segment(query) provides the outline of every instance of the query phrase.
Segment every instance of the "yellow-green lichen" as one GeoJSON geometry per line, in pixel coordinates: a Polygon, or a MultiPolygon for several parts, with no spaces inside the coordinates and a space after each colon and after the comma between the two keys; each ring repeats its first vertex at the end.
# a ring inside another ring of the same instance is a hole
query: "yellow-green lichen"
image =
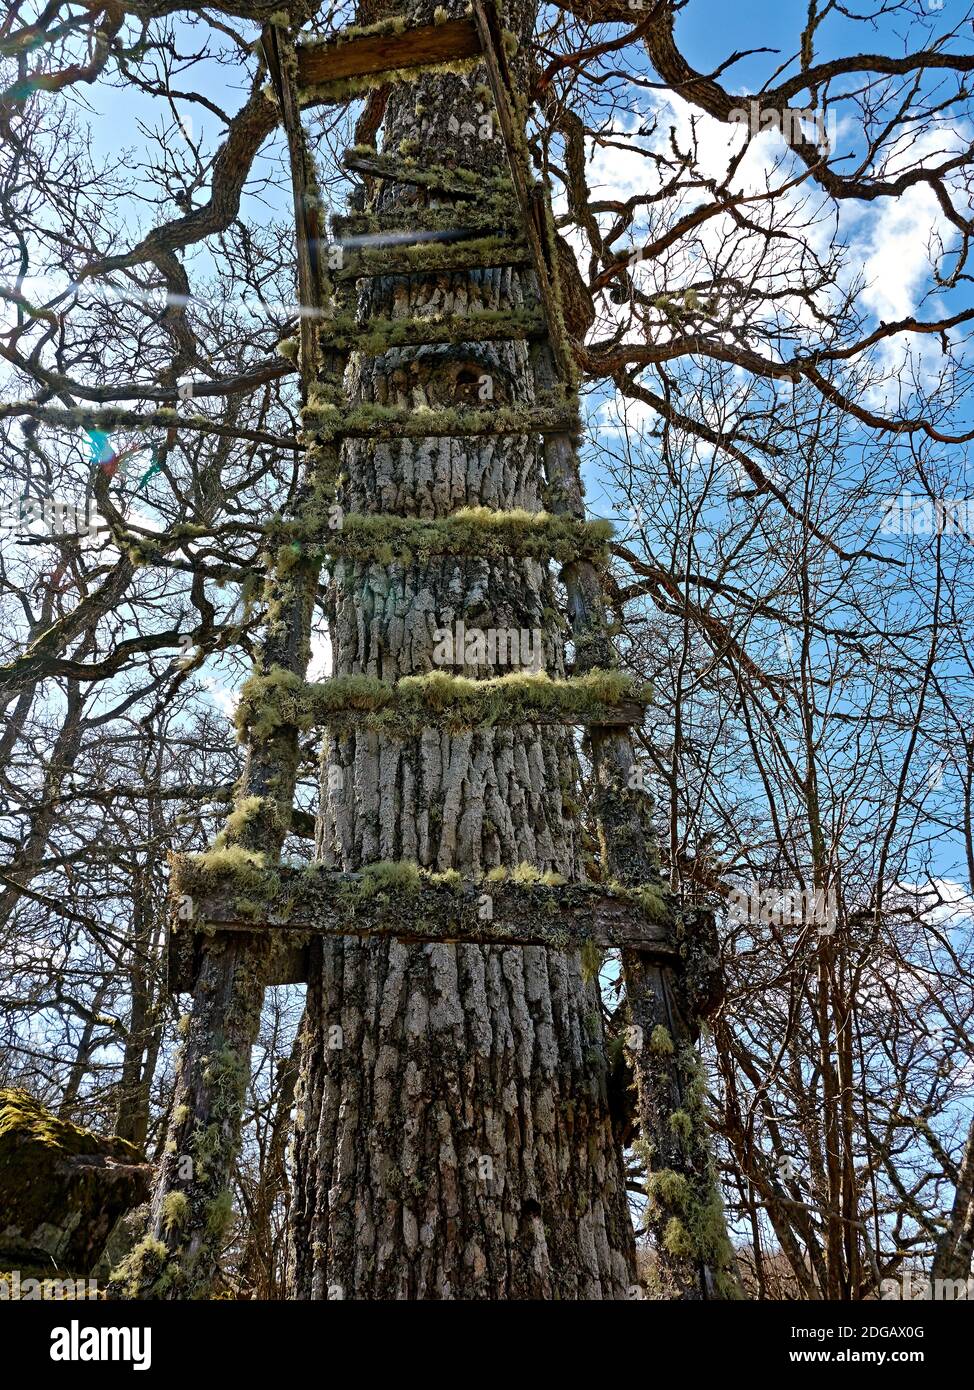
{"type": "Polygon", "coordinates": [[[682,1045],[676,1055],[676,1071],[682,1096],[682,1105],[665,1119],[671,1136],[657,1136],[683,1171],[677,1171],[671,1166],[652,1171],[655,1145],[646,1149],[650,1169],[647,1190],[663,1250],[674,1259],[710,1269],[718,1296],[725,1298],[741,1297],[711,1150],[705,1111],[706,1083],[702,1065],[690,1045],[682,1045]]]}
{"type": "MultiPolygon", "coordinates": [[[[453,729],[469,729],[529,723],[535,720],[597,722],[600,716],[609,719],[621,701],[647,699],[647,689],[622,672],[593,669],[581,676],[558,680],[542,673],[520,671],[479,681],[441,671],[403,678],[394,685],[366,675],[349,674],[312,684],[276,667],[268,674],[251,677],[242,689],[237,711],[238,728],[262,739],[281,726],[309,729],[317,724],[354,724],[406,738],[434,724],[453,729]]],[[[215,849],[209,853],[216,856],[233,851],[215,849]]]]}
{"type": "Polygon", "coordinates": [[[226,1190],[217,1195],[207,1206],[206,1215],[206,1222],[208,1234],[216,1240],[223,1236],[231,1220],[233,1211],[232,1194],[226,1190]]]}
{"type": "Polygon", "coordinates": [[[464,508],[442,519],[405,518],[394,514],[345,513],[340,527],[328,530],[331,501],[323,500],[328,511],[323,516],[321,500],[305,506],[299,521],[279,524],[275,529],[282,534],[309,538],[305,543],[297,539],[277,551],[276,562],[279,573],[310,559],[312,563],[328,556],[372,563],[423,563],[442,555],[470,555],[495,558],[524,557],[567,563],[583,558],[603,564],[613,527],[609,521],[577,522],[542,511],[534,513],[518,509],[498,511],[484,507],[464,508]]]}
{"type": "Polygon", "coordinates": [[[151,1235],[147,1236],[136,1245],[112,1272],[109,1291],[117,1297],[134,1299],[149,1296],[159,1297],[171,1287],[174,1279],[174,1271],[170,1265],[168,1248],[163,1241],[151,1235]]]}
{"type": "Polygon", "coordinates": [[[604,954],[600,947],[593,941],[586,941],[582,947],[580,953],[581,970],[583,979],[587,984],[597,979],[602,967],[604,959],[604,954]]]}
{"type": "Polygon", "coordinates": [[[419,82],[434,66],[438,73],[462,76],[474,71],[480,62],[479,56],[431,62],[428,66],[422,67],[383,69],[381,71],[311,84],[298,90],[301,105],[328,103],[343,103],[368,94],[375,89],[392,84],[399,85],[419,82]]]}
{"type": "Polygon", "coordinates": [[[689,1142],[693,1132],[693,1121],[690,1115],[683,1109],[678,1109],[669,1115],[669,1125],[672,1133],[681,1139],[684,1143],[689,1142]]]}
{"type": "Polygon", "coordinates": [[[321,331],[322,340],[334,348],[352,350],[368,355],[377,355],[400,346],[502,340],[540,334],[544,327],[544,320],[537,310],[527,309],[495,310],[485,309],[463,316],[442,312],[425,313],[420,317],[373,319],[361,326],[353,315],[336,315],[321,331]]]}
{"type": "Polygon", "coordinates": [[[161,1212],[161,1226],[167,1233],[181,1229],[185,1222],[189,1213],[189,1200],[185,1193],[175,1190],[168,1192],[163,1201],[161,1212]]]}
{"type": "Polygon", "coordinates": [[[577,433],[581,428],[576,403],[566,398],[564,404],[555,406],[502,406],[489,410],[461,407],[438,409],[421,407],[413,408],[364,404],[345,411],[334,405],[307,405],[301,413],[306,428],[314,431],[323,442],[340,437],[367,437],[378,440],[513,435],[532,435],[540,433],[577,433]]]}

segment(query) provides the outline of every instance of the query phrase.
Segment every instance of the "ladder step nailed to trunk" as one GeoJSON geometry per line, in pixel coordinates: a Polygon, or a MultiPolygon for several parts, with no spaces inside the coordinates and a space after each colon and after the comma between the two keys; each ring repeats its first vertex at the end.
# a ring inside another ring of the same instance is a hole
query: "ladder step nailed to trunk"
{"type": "Polygon", "coordinates": [[[305,425],[314,428],[320,438],[360,438],[378,441],[400,439],[447,438],[543,434],[578,435],[582,428],[577,408],[572,406],[501,406],[483,410],[461,407],[446,409],[395,407],[365,405],[344,411],[330,404],[319,406],[312,401],[304,412],[305,425]]]}
{"type": "Polygon", "coordinates": [[[520,236],[520,224],[516,213],[509,205],[504,209],[478,203],[472,206],[458,209],[451,207],[408,207],[380,213],[361,213],[333,214],[331,220],[334,241],[346,247],[380,244],[387,238],[394,242],[420,241],[425,237],[440,236],[467,239],[486,234],[520,236]]]}
{"type": "Polygon", "coordinates": [[[431,25],[410,25],[402,18],[390,18],[369,26],[353,26],[324,41],[297,44],[297,80],[300,88],[314,88],[347,79],[385,74],[391,82],[397,74],[419,70],[426,71],[480,57],[482,40],[473,18],[448,19],[431,25]]]}
{"type": "Polygon", "coordinates": [[[423,166],[414,156],[392,155],[364,145],[351,147],[345,150],[341,162],[346,171],[423,189],[432,194],[450,196],[482,204],[486,198],[495,206],[503,198],[511,199],[514,195],[514,185],[509,177],[486,178],[463,168],[423,166]]]}
{"type": "Polygon", "coordinates": [[[499,946],[534,946],[564,950],[631,948],[647,953],[660,963],[679,964],[676,929],[680,914],[677,902],[661,892],[612,892],[597,884],[549,882],[521,871],[464,881],[458,875],[427,872],[410,863],[378,864],[354,873],[331,871],[316,863],[304,869],[243,866],[238,873],[209,868],[206,856],[171,856],[171,881],[179,912],[168,939],[169,986],[173,994],[192,990],[200,943],[214,932],[274,932],[286,949],[280,951],[273,984],[303,983],[307,942],[316,937],[383,936],[410,943],[466,943],[499,946]]]}
{"type": "Polygon", "coordinates": [[[537,341],[547,335],[546,321],[539,311],[526,309],[508,313],[492,310],[473,311],[462,316],[436,314],[419,317],[393,317],[375,316],[362,325],[353,318],[324,320],[318,330],[319,342],[335,350],[378,355],[392,348],[479,342],[537,341]]]}
{"type": "Polygon", "coordinates": [[[504,676],[475,680],[440,669],[421,675],[404,676],[394,683],[359,674],[344,674],[313,683],[276,667],[267,674],[252,676],[241,689],[236,715],[238,729],[251,737],[264,737],[281,728],[307,730],[316,727],[363,727],[386,733],[392,738],[408,738],[428,727],[458,732],[527,725],[556,725],[597,728],[626,728],[643,724],[650,691],[617,672],[590,671],[578,677],[552,678],[541,672],[519,671],[504,676]]]}
{"type": "Polygon", "coordinates": [[[402,240],[383,246],[363,246],[342,255],[342,265],[333,270],[333,278],[339,284],[364,277],[381,277],[395,275],[446,273],[507,267],[522,267],[531,264],[531,253],[524,239],[501,236],[481,236],[455,241],[423,239],[421,232],[414,240],[402,240]]]}

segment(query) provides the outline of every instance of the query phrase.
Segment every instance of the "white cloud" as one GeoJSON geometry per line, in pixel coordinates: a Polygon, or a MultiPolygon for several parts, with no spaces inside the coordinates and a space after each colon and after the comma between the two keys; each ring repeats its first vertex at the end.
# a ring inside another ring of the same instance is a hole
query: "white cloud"
{"type": "Polygon", "coordinates": [[[327,632],[323,631],[313,634],[311,644],[311,652],[308,670],[308,680],[320,680],[331,675],[333,671],[333,662],[331,642],[327,632]]]}
{"type": "Polygon", "coordinates": [[[209,693],[212,700],[229,721],[234,719],[239,699],[239,692],[231,689],[214,677],[203,677],[202,684],[209,693]]]}

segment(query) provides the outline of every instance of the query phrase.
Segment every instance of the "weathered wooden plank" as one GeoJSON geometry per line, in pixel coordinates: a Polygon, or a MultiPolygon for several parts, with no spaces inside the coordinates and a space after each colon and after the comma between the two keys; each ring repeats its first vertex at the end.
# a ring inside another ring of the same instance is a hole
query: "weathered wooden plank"
{"type": "Polygon", "coordinates": [[[437,193],[480,202],[488,194],[514,194],[510,179],[488,179],[473,176],[467,171],[457,169],[424,167],[415,160],[396,153],[382,153],[370,148],[353,147],[345,150],[341,162],[346,171],[423,188],[437,193]]]}
{"type": "Polygon", "coordinates": [[[366,33],[298,45],[298,83],[304,88],[352,77],[438,66],[477,56],[481,50],[477,26],[471,18],[461,18],[434,25],[411,26],[399,32],[366,33]]]}
{"type": "Polygon", "coordinates": [[[303,412],[306,426],[315,430],[319,438],[364,438],[373,440],[512,436],[521,435],[578,433],[582,427],[576,411],[563,407],[496,407],[492,409],[413,410],[403,407],[381,407],[366,405],[343,413],[312,406],[303,412]]]}
{"type": "Polygon", "coordinates": [[[525,266],[531,264],[531,253],[523,240],[511,237],[475,235],[468,239],[453,241],[439,240],[420,234],[414,238],[375,246],[368,245],[344,254],[341,266],[333,272],[334,280],[343,283],[362,277],[421,274],[451,273],[509,266],[525,266]]]}
{"type": "Polygon", "coordinates": [[[339,320],[325,321],[319,326],[319,340],[334,349],[377,354],[396,347],[492,341],[534,341],[546,336],[547,328],[543,316],[524,311],[501,315],[495,311],[475,312],[463,315],[405,318],[373,317],[360,326],[339,320]]]}
{"type": "Polygon", "coordinates": [[[405,207],[386,212],[356,212],[332,216],[331,223],[334,240],[346,247],[374,243],[387,237],[406,242],[434,235],[463,239],[486,234],[507,235],[518,234],[519,224],[513,209],[505,215],[500,215],[493,209],[437,207],[429,208],[405,207]]]}
{"type": "Polygon", "coordinates": [[[275,983],[295,983],[301,975],[301,951],[309,938],[342,936],[387,937],[410,943],[469,943],[500,946],[536,946],[573,951],[591,944],[601,949],[631,947],[670,963],[679,960],[674,938],[675,911],[669,903],[655,904],[653,916],[637,901],[589,884],[548,885],[543,883],[447,881],[424,875],[414,884],[372,878],[366,873],[338,873],[321,868],[278,870],[274,896],[256,921],[254,901],[230,879],[218,883],[194,878],[193,860],[182,860],[174,877],[183,907],[189,902],[194,919],[176,924],[169,941],[171,986],[178,991],[192,975],[194,942],[201,930],[233,933],[274,931],[289,944],[282,953],[275,983]]]}
{"type": "MultiPolygon", "coordinates": [[[[646,707],[643,703],[632,700],[622,700],[613,705],[605,704],[596,712],[530,710],[511,719],[496,718],[495,724],[509,727],[513,725],[537,725],[547,727],[611,728],[629,729],[642,726],[645,720],[646,707]]],[[[359,724],[370,725],[370,711],[349,710],[321,716],[321,727],[349,728],[359,724]]],[[[408,728],[413,734],[431,726],[431,721],[417,716],[414,725],[401,720],[397,730],[401,733],[408,728]]],[[[458,714],[454,726],[447,715],[440,721],[443,728],[455,727],[458,731],[470,727],[465,723],[462,715],[458,714]]]]}

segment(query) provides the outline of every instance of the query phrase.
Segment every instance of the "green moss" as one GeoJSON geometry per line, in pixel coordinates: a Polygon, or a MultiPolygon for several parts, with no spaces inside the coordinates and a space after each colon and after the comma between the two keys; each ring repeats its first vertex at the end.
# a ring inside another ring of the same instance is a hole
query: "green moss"
{"type": "Polygon", "coordinates": [[[30,1093],[15,1087],[0,1088],[0,1174],[7,1196],[11,1196],[11,1180],[18,1170],[24,1169],[25,1186],[40,1202],[39,1211],[43,1213],[44,1203],[43,1178],[36,1155],[41,1154],[55,1165],[63,1159],[70,1159],[81,1154],[107,1154],[117,1162],[143,1163],[143,1156],[135,1146],[122,1138],[100,1134],[55,1116],[30,1093]]]}
{"type": "MultiPolygon", "coordinates": [[[[712,1271],[719,1296],[727,1299],[741,1296],[734,1271],[733,1250],[727,1234],[725,1217],[711,1151],[705,1112],[706,1077],[693,1049],[683,1044],[676,1054],[676,1070],[683,1104],[666,1118],[671,1140],[659,1135],[659,1142],[670,1151],[671,1161],[683,1169],[677,1172],[672,1166],[649,1172],[647,1191],[660,1219],[655,1223],[663,1249],[674,1259],[708,1267],[712,1271]]],[[[651,1168],[654,1156],[646,1154],[651,1168]]]]}
{"type": "Polygon", "coordinates": [[[677,1216],[670,1218],[666,1225],[663,1240],[664,1247],[669,1254],[677,1258],[692,1258],[695,1254],[695,1247],[690,1235],[683,1223],[677,1216]]]}
{"type": "Polygon", "coordinates": [[[659,884],[651,883],[645,883],[634,890],[634,895],[644,913],[650,920],[659,921],[668,919],[672,914],[668,906],[664,892],[659,884]]]}
{"type": "Polygon", "coordinates": [[[91,1245],[92,1223],[114,1210],[121,1216],[127,1189],[122,1179],[114,1189],[106,1186],[104,1169],[99,1160],[109,1159],[120,1165],[141,1165],[145,1159],[135,1146],[115,1136],[104,1136],[55,1115],[26,1091],[16,1088],[0,1088],[0,1231],[11,1250],[20,1242],[34,1246],[33,1236],[42,1226],[60,1229],[59,1258],[64,1257],[67,1269],[89,1267],[100,1252],[91,1245]],[[75,1163],[82,1156],[90,1157],[91,1162],[75,1163]]]}
{"type": "Polygon", "coordinates": [[[349,513],[343,517],[341,529],[328,530],[328,501],[304,508],[301,520],[269,527],[269,534],[296,537],[290,544],[277,550],[276,562],[279,573],[301,562],[317,561],[328,556],[371,563],[413,562],[426,563],[433,557],[474,555],[494,558],[523,557],[567,563],[583,558],[602,564],[606,561],[613,524],[605,521],[580,522],[546,513],[521,510],[499,511],[483,507],[464,508],[442,519],[405,518],[397,515],[349,513]]]}
{"type": "Polygon", "coordinates": [[[266,853],[246,849],[238,845],[215,847],[192,857],[200,876],[215,877],[232,876],[236,882],[258,884],[263,882],[267,861],[266,853]]]}
{"type": "Polygon", "coordinates": [[[669,1125],[672,1133],[685,1143],[689,1141],[693,1133],[693,1121],[690,1115],[683,1109],[678,1109],[669,1116],[669,1125]]]}
{"type": "Polygon", "coordinates": [[[686,1176],[671,1169],[665,1168],[650,1174],[648,1182],[648,1193],[652,1201],[667,1208],[682,1211],[686,1210],[691,1198],[691,1186],[686,1176]]]}
{"type": "Polygon", "coordinates": [[[208,1204],[206,1211],[206,1225],[208,1234],[215,1239],[221,1238],[224,1234],[231,1221],[233,1211],[232,1196],[229,1191],[223,1191],[208,1204]]]}
{"type": "MultiPolygon", "coordinates": [[[[494,232],[478,237],[468,237],[455,242],[421,241],[413,244],[399,243],[385,247],[355,249],[345,255],[339,278],[345,280],[368,276],[477,269],[501,265],[526,265],[530,258],[529,250],[521,238],[494,232]]],[[[406,139],[400,145],[401,154],[405,157],[421,148],[421,141],[406,139]]]]}
{"type": "Polygon", "coordinates": [[[345,402],[345,397],[342,378],[336,374],[328,376],[320,376],[308,387],[308,401],[310,406],[314,408],[331,407],[340,407],[345,402]]]}
{"type": "MultiPolygon", "coordinates": [[[[268,738],[278,727],[287,722],[283,713],[294,711],[296,718],[298,713],[297,707],[303,699],[306,684],[300,676],[275,665],[268,673],[255,673],[244,684],[241,690],[236,717],[238,731],[242,734],[246,728],[250,729],[253,737],[259,741],[268,738]]],[[[298,723],[297,727],[311,728],[310,718],[307,723],[298,723]]]]}
{"type": "Polygon", "coordinates": [[[210,1170],[218,1164],[226,1150],[226,1143],[219,1123],[205,1126],[197,1125],[191,1137],[189,1146],[194,1165],[194,1174],[199,1181],[205,1182],[210,1170]]]}
{"type": "Polygon", "coordinates": [[[339,49],[345,44],[368,38],[397,35],[403,33],[409,26],[406,17],[399,15],[385,17],[368,25],[354,24],[344,27],[325,41],[324,50],[339,49]]]}
{"type": "MultiPolygon", "coordinates": [[[[320,724],[351,724],[386,732],[394,737],[410,737],[435,723],[451,729],[469,729],[528,723],[538,719],[569,722],[605,718],[623,700],[642,698],[646,692],[634,679],[618,671],[594,670],[576,678],[554,679],[542,673],[520,671],[480,681],[439,671],[403,678],[395,686],[366,675],[349,674],[310,684],[276,667],[269,674],[252,676],[242,689],[237,711],[238,728],[242,736],[248,728],[254,737],[267,738],[281,725],[306,730],[320,724]]],[[[229,852],[214,848],[209,854],[217,856],[229,852]]]]}
{"type": "Polygon", "coordinates": [[[121,1262],[112,1273],[110,1290],[118,1296],[133,1299],[146,1296],[158,1296],[172,1285],[172,1272],[167,1268],[169,1252],[164,1242],[148,1234],[121,1262]]]}
{"type": "Polygon", "coordinates": [[[456,75],[465,75],[475,70],[480,60],[477,56],[469,58],[434,62],[425,67],[385,69],[375,73],[365,74],[309,85],[298,90],[301,105],[325,103],[345,103],[357,97],[365,96],[377,88],[391,84],[400,85],[418,82],[434,68],[439,73],[450,73],[456,75]]]}
{"type": "MultiPolygon", "coordinates": [[[[388,210],[353,211],[336,220],[336,234],[341,241],[377,235],[384,237],[399,233],[404,243],[423,232],[460,232],[466,237],[478,232],[482,234],[517,236],[520,232],[520,219],[508,196],[500,197],[492,192],[474,201],[446,208],[406,206],[388,210]]],[[[489,319],[502,331],[513,317],[526,314],[532,322],[544,323],[536,310],[512,310],[471,310],[454,312],[433,311],[432,320],[451,324],[461,332],[469,317],[475,324],[482,316],[489,319]]],[[[422,318],[415,322],[427,322],[428,310],[424,309],[422,318]]]]}
{"type": "MultiPolygon", "coordinates": [[[[303,913],[314,913],[319,894],[326,894],[325,900],[334,905],[334,894],[351,915],[357,908],[377,899],[384,903],[412,903],[424,889],[445,889],[459,895],[478,882],[488,887],[506,885],[529,894],[533,911],[552,915],[552,942],[558,936],[556,920],[561,906],[575,907],[593,891],[592,885],[567,884],[560,874],[523,863],[512,869],[502,865],[491,869],[479,878],[465,880],[456,869],[437,871],[421,867],[414,860],[384,861],[366,866],[354,877],[335,876],[322,870],[321,864],[312,864],[283,882],[276,869],[265,869],[263,880],[256,883],[253,901],[236,896],[232,869],[216,878],[200,872],[196,856],[186,856],[175,864],[174,875],[183,890],[191,889],[203,898],[208,894],[230,900],[239,913],[244,905],[251,908],[253,920],[261,921],[271,900],[278,920],[287,920],[299,903],[303,913]]],[[[244,863],[243,871],[249,879],[254,873],[252,864],[244,863]]],[[[434,805],[429,813],[434,820],[438,809],[434,805]]],[[[591,960],[593,968],[602,962],[591,960]]],[[[573,944],[566,936],[565,946],[573,944]]]]}
{"type": "Polygon", "coordinates": [[[526,884],[539,883],[542,877],[541,872],[535,867],[525,862],[520,862],[511,873],[511,880],[520,884],[526,884]]]}
{"type": "Polygon", "coordinates": [[[59,1119],[26,1091],[18,1088],[0,1089],[0,1141],[22,1135],[35,1142],[67,1155],[96,1152],[99,1139],[93,1132],[59,1119]]]}
{"type": "MultiPolygon", "coordinates": [[[[462,891],[463,879],[457,870],[435,871],[423,869],[413,860],[381,861],[364,867],[358,880],[347,884],[342,889],[341,898],[350,910],[377,899],[399,902],[415,898],[424,886],[445,887],[455,892],[462,891]]],[[[309,872],[314,877],[314,867],[309,872]]]]}
{"type": "Polygon", "coordinates": [[[672,1055],[675,1050],[672,1038],[666,1027],[658,1024],[653,1030],[650,1039],[649,1049],[654,1055],[661,1056],[672,1055]]]}
{"type": "Polygon", "coordinates": [[[234,907],[244,916],[253,921],[258,921],[266,914],[267,904],[264,900],[239,896],[234,898],[234,907]]]}
{"type": "Polygon", "coordinates": [[[232,1045],[226,1044],[203,1059],[203,1078],[211,1090],[210,1111],[212,1117],[217,1120],[236,1114],[243,1097],[249,1074],[248,1062],[232,1045]]]}
{"type": "Polygon", "coordinates": [[[378,355],[396,347],[432,344],[506,340],[540,334],[544,328],[544,318],[535,310],[494,310],[486,309],[463,316],[440,312],[414,317],[372,319],[361,327],[353,315],[337,316],[321,329],[321,338],[331,346],[370,355],[378,355]]]}
{"type": "Polygon", "coordinates": [[[236,802],[233,810],[228,816],[223,829],[216,838],[215,847],[222,848],[230,841],[238,840],[250,823],[254,820],[264,804],[264,799],[259,796],[251,795],[236,802]]]}
{"type": "Polygon", "coordinates": [[[489,411],[462,407],[443,409],[397,407],[364,404],[344,412],[335,406],[306,406],[301,413],[306,428],[314,430],[321,440],[330,440],[340,437],[365,437],[378,440],[481,436],[530,435],[548,432],[577,434],[581,428],[576,403],[567,399],[562,406],[501,406],[489,411]]]}
{"type": "Polygon", "coordinates": [[[431,883],[446,886],[457,891],[462,888],[463,880],[458,870],[453,869],[449,869],[444,871],[431,873],[429,877],[431,883]]]}
{"type": "Polygon", "coordinates": [[[130,563],[137,569],[158,563],[163,554],[163,548],[160,542],[146,538],[128,543],[124,547],[130,563]]]}
{"type": "Polygon", "coordinates": [[[414,895],[419,891],[422,881],[420,867],[413,861],[381,861],[365,867],[357,884],[348,888],[347,897],[349,901],[358,903],[367,901],[379,894],[414,895]]]}
{"type": "Polygon", "coordinates": [[[603,963],[604,955],[602,951],[595,942],[587,941],[582,947],[580,953],[581,970],[583,979],[587,984],[597,979],[603,963]]]}
{"type": "Polygon", "coordinates": [[[189,1201],[184,1192],[173,1190],[168,1193],[164,1199],[161,1214],[161,1226],[168,1233],[172,1231],[181,1229],[185,1222],[189,1212],[189,1201]]]}
{"type": "MultiPolygon", "coordinates": [[[[377,151],[374,145],[356,144],[349,149],[349,155],[368,159],[382,178],[386,177],[419,186],[433,188],[441,192],[451,192],[466,198],[474,198],[478,201],[494,196],[505,196],[509,201],[514,198],[514,187],[508,175],[486,175],[480,170],[425,163],[412,159],[402,160],[377,151]]],[[[472,59],[474,65],[480,60],[472,59]]]]}

